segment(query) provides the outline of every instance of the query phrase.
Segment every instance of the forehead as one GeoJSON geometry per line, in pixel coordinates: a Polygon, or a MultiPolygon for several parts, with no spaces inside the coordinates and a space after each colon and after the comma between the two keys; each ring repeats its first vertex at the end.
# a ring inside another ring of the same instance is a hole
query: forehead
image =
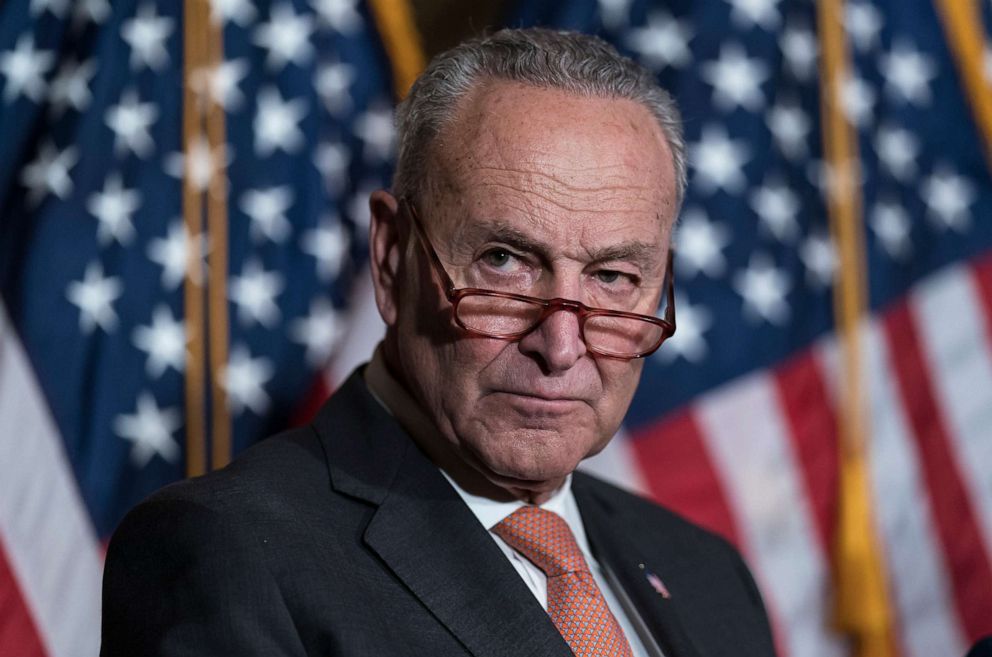
{"type": "Polygon", "coordinates": [[[582,96],[568,92],[501,81],[483,83],[462,99],[453,118],[435,142],[430,157],[428,204],[436,208],[439,222],[496,219],[556,237],[576,237],[618,232],[635,234],[638,240],[666,241],[676,210],[675,179],[671,153],[658,123],[645,107],[630,100],[582,96]]]}

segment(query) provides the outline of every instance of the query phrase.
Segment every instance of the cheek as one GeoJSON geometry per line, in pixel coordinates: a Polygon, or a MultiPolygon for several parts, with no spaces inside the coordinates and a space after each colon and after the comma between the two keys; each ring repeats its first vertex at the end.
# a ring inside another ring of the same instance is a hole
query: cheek
{"type": "Polygon", "coordinates": [[[625,414],[639,382],[643,366],[643,360],[623,361],[600,359],[597,363],[601,379],[603,383],[603,394],[597,405],[602,422],[607,425],[615,424],[617,429],[625,414]]]}

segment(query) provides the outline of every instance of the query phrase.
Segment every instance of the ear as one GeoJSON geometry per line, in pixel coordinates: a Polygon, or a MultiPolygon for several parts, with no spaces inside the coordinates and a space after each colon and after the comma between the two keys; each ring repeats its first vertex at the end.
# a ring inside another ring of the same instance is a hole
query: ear
{"type": "Polygon", "coordinates": [[[396,198],[384,189],[372,193],[369,201],[371,213],[369,242],[370,256],[370,266],[376,302],[380,315],[387,326],[394,326],[398,312],[397,302],[400,292],[398,288],[401,247],[400,243],[399,204],[396,198]]]}

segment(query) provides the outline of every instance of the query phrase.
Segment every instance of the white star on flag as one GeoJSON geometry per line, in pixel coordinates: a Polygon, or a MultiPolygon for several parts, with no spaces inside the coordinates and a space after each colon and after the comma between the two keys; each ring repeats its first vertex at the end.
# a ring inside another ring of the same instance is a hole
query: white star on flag
{"type": "Polygon", "coordinates": [[[131,49],[130,65],[132,69],[137,70],[146,67],[158,72],[163,70],[169,64],[169,56],[165,43],[174,30],[174,20],[167,16],[158,16],[154,2],[145,2],[138,9],[135,17],[122,22],[120,34],[123,40],[127,42],[131,49]]]}
{"type": "MultiPolygon", "coordinates": [[[[163,269],[161,279],[163,287],[167,290],[175,290],[183,280],[186,274],[191,249],[194,249],[201,263],[208,251],[206,237],[202,235],[197,239],[191,239],[181,218],[177,218],[170,223],[166,238],[153,238],[148,244],[147,255],[150,260],[160,265],[163,269]]],[[[202,282],[202,271],[198,272],[194,269],[194,282],[202,282]]]]}
{"type": "Polygon", "coordinates": [[[629,48],[637,53],[641,62],[646,66],[655,70],[660,70],[667,66],[678,68],[687,64],[691,56],[688,45],[694,35],[687,22],[676,20],[670,14],[663,12],[652,12],[648,17],[647,27],[635,28],[629,31],[626,41],[629,48]]]}
{"type": "Polygon", "coordinates": [[[60,116],[69,106],[78,111],[83,111],[90,105],[92,98],[89,84],[96,71],[96,59],[91,59],[81,64],[73,59],[69,59],[63,63],[49,87],[49,99],[50,111],[53,116],[60,116]]]}
{"type": "Polygon", "coordinates": [[[674,335],[664,343],[664,348],[655,353],[662,362],[669,363],[680,357],[691,363],[701,363],[708,354],[708,347],[703,334],[712,326],[713,320],[712,313],[702,304],[693,305],[684,291],[680,290],[676,295],[678,302],[678,329],[674,335]]]}
{"type": "Polygon", "coordinates": [[[799,249],[799,256],[807,271],[806,279],[809,286],[816,290],[828,287],[832,284],[837,267],[837,255],[831,239],[826,234],[812,234],[805,239],[799,249]]]}
{"type": "Polygon", "coordinates": [[[70,172],[79,159],[78,152],[73,145],[60,152],[51,141],[46,141],[40,148],[37,157],[22,170],[21,181],[24,186],[28,188],[28,201],[30,205],[36,205],[46,196],[51,193],[64,201],[72,191],[73,184],[70,172]]]}
{"type": "Polygon", "coordinates": [[[922,183],[921,196],[928,209],[927,215],[938,228],[966,232],[971,226],[970,206],[977,198],[974,186],[965,178],[957,174],[945,165],[939,165],[933,173],[925,178],[922,183]]]}
{"type": "Polygon", "coordinates": [[[220,382],[228,396],[228,406],[233,416],[241,415],[246,407],[259,416],[263,415],[269,407],[270,399],[263,386],[273,377],[274,368],[270,360],[264,357],[253,359],[248,349],[243,345],[235,345],[230,354],[228,363],[220,372],[220,382]]]}
{"type": "MultiPolygon", "coordinates": [[[[685,211],[676,229],[675,237],[677,248],[675,252],[678,275],[691,278],[702,272],[712,279],[722,275],[727,267],[722,251],[731,241],[730,231],[724,225],[710,221],[702,210],[691,208],[685,211]]],[[[681,308],[679,314],[679,331],[681,331],[681,308]]]]}
{"type": "Polygon", "coordinates": [[[43,99],[46,88],[44,77],[55,64],[55,54],[51,51],[41,51],[35,49],[33,36],[26,34],[20,36],[14,48],[0,54],[0,74],[5,80],[3,99],[8,105],[22,95],[37,103],[43,99]]]}
{"type": "Polygon", "coordinates": [[[891,258],[904,261],[912,254],[912,244],[910,240],[911,221],[905,209],[897,202],[890,200],[878,201],[871,213],[870,225],[882,247],[891,258]]]}
{"type": "Polygon", "coordinates": [[[323,282],[330,282],[339,274],[350,244],[349,236],[337,216],[330,215],[323,217],[318,227],[304,232],[300,241],[300,247],[302,251],[313,256],[316,260],[316,268],[319,279],[323,282]]]}
{"type": "Polygon", "coordinates": [[[340,117],[347,113],[352,107],[352,101],[349,90],[357,76],[355,67],[344,63],[333,62],[323,64],[319,67],[315,83],[316,88],[326,109],[332,116],[340,117]]]}
{"type": "Polygon", "coordinates": [[[919,143],[915,136],[901,128],[889,125],[882,125],[878,130],[875,140],[875,149],[880,162],[885,169],[896,179],[903,182],[907,182],[917,173],[916,162],[919,151],[919,143]]]}
{"type": "Polygon", "coordinates": [[[770,31],[776,28],[780,22],[780,17],[777,7],[779,0],[726,0],[732,6],[731,17],[738,26],[745,29],[754,26],[759,26],[764,29],[770,31]]]}
{"type": "Polygon", "coordinates": [[[346,181],[346,176],[351,159],[350,151],[345,145],[338,142],[321,142],[318,146],[314,155],[314,164],[320,173],[328,191],[333,194],[338,194],[343,188],[346,181]]]}
{"type": "Polygon", "coordinates": [[[112,174],[106,179],[103,191],[92,193],[87,202],[87,209],[98,221],[97,237],[100,244],[105,246],[112,240],[124,246],[129,245],[135,234],[131,218],[141,204],[141,195],[137,190],[124,189],[121,174],[112,174]]]}
{"type": "Polygon", "coordinates": [[[146,326],[137,326],[132,333],[132,341],[135,347],[147,354],[146,371],[149,376],[156,379],[162,376],[169,367],[178,373],[182,373],[185,367],[186,345],[186,330],[184,321],[176,319],[167,305],[160,304],[154,309],[151,324],[146,326]]]}
{"type": "Polygon", "coordinates": [[[842,109],[847,117],[854,125],[859,127],[867,125],[871,120],[874,106],[876,101],[876,93],[866,81],[855,74],[845,79],[841,85],[840,96],[842,109]]]}
{"type": "Polygon", "coordinates": [[[92,262],[86,266],[83,281],[72,281],[68,284],[66,294],[68,300],[80,309],[80,328],[84,334],[90,334],[97,326],[106,333],[112,333],[116,328],[118,319],[113,307],[113,302],[119,298],[123,291],[123,284],[120,278],[104,276],[102,265],[98,262],[92,262]]]}
{"type": "Polygon", "coordinates": [[[883,21],[879,10],[868,2],[858,1],[854,2],[848,2],[845,6],[844,26],[857,50],[865,51],[872,47],[878,40],[878,35],[882,28],[883,21]]]}
{"type": "Polygon", "coordinates": [[[783,32],[780,41],[780,46],[788,67],[795,77],[804,81],[809,81],[816,71],[816,63],[818,55],[818,44],[816,38],[808,28],[790,24],[783,32]]]}
{"type": "Polygon", "coordinates": [[[769,77],[768,69],[759,58],[748,58],[743,48],[739,44],[731,43],[722,45],[718,59],[701,65],[701,77],[714,88],[713,100],[715,105],[721,109],[728,112],[740,107],[752,111],[757,111],[764,105],[765,99],[760,87],[769,77]]]}
{"type": "Polygon", "coordinates": [[[259,93],[257,111],[253,123],[255,135],[255,153],[262,157],[271,155],[278,149],[290,154],[297,152],[304,144],[303,134],[298,125],[307,112],[306,99],[302,97],[285,101],[275,87],[267,87],[259,93]]]}
{"type": "Polygon", "coordinates": [[[881,73],[885,79],[885,90],[889,95],[898,100],[918,106],[925,106],[930,104],[932,98],[929,83],[938,76],[938,68],[932,58],[917,50],[906,41],[896,41],[890,51],[882,56],[880,64],[881,73]]]}
{"type": "Polygon", "coordinates": [[[357,0],[314,0],[313,6],[322,23],[340,34],[347,36],[356,33],[363,25],[361,15],[357,9],[357,0]]]}
{"type": "Polygon", "coordinates": [[[145,160],[152,152],[155,144],[149,131],[158,117],[158,109],[154,103],[141,103],[136,90],[129,89],[122,94],[119,104],[108,107],[105,117],[105,124],[115,133],[114,150],[120,156],[128,151],[145,160]]]}
{"type": "Polygon", "coordinates": [[[382,106],[373,108],[363,113],[356,118],[353,129],[355,134],[364,142],[363,155],[366,161],[386,161],[392,157],[395,138],[395,131],[393,123],[393,113],[390,108],[382,106]]]}
{"type": "Polygon", "coordinates": [[[691,145],[689,160],[695,172],[695,183],[701,193],[711,194],[721,190],[734,196],[744,190],[747,180],[742,169],[751,157],[745,140],[731,140],[722,125],[711,124],[703,127],[700,141],[691,145]]]}
{"type": "Polygon", "coordinates": [[[196,71],[192,76],[191,83],[195,91],[200,94],[207,94],[218,105],[226,111],[230,112],[238,110],[243,104],[244,96],[238,86],[248,73],[249,68],[247,58],[241,58],[235,60],[225,61],[214,67],[196,71]]]}
{"type": "Polygon", "coordinates": [[[172,434],[182,426],[182,413],[176,408],[159,409],[155,399],[149,392],[142,392],[138,397],[135,415],[118,415],[114,421],[114,431],[120,437],[132,443],[131,460],[134,466],[139,469],[145,467],[156,454],[169,463],[179,462],[180,450],[172,434]]]}
{"type": "Polygon", "coordinates": [[[258,260],[250,259],[245,262],[240,275],[230,277],[229,298],[237,305],[239,318],[243,325],[248,326],[254,323],[258,323],[267,328],[274,328],[280,319],[281,313],[275,300],[284,288],[283,276],[277,271],[265,271],[258,260]]]}
{"type": "Polygon", "coordinates": [[[774,177],[765,180],[764,184],[753,192],[750,199],[751,207],[759,217],[761,227],[766,230],[777,240],[783,243],[790,242],[795,239],[799,231],[797,216],[801,208],[798,196],[780,180],[774,177]]]}
{"type": "Polygon", "coordinates": [[[373,180],[364,180],[359,187],[355,194],[352,195],[347,204],[347,210],[348,216],[361,230],[357,231],[356,235],[360,237],[367,237],[370,220],[369,196],[377,189],[377,183],[373,180]]]}
{"type": "Polygon", "coordinates": [[[811,126],[810,119],[797,103],[789,99],[782,99],[775,104],[768,113],[767,124],[780,151],[789,159],[795,161],[804,157],[807,153],[807,141],[811,126]]]}
{"type": "Polygon", "coordinates": [[[248,26],[256,17],[256,11],[251,0],[210,0],[210,7],[211,19],[216,23],[223,23],[232,22],[243,28],[248,26]]]}
{"type": "Polygon", "coordinates": [[[305,346],[305,357],[308,365],[315,369],[326,365],[335,346],[343,333],[343,324],[332,304],[324,298],[318,298],[311,301],[309,315],[293,321],[289,328],[289,336],[295,341],[305,346]]]}
{"type": "MultiPolygon", "coordinates": [[[[188,177],[195,189],[202,191],[208,188],[221,167],[226,167],[231,161],[231,146],[222,143],[212,150],[206,138],[200,138],[193,141],[187,148],[188,155],[180,152],[168,154],[165,159],[163,168],[170,176],[181,179],[188,177]]],[[[226,177],[223,181],[225,189],[227,182],[226,177]]]]}
{"type": "Polygon", "coordinates": [[[600,16],[605,27],[612,30],[618,30],[628,23],[629,17],[630,7],[632,0],[597,0],[598,7],[600,16]]]}
{"type": "Polygon", "coordinates": [[[791,312],[785,298],[791,287],[787,274],[782,270],[775,267],[771,259],[763,254],[753,254],[746,269],[738,272],[734,277],[733,288],[742,296],[744,315],[752,322],[762,321],[781,326],[788,322],[791,312]]]}
{"type": "Polygon", "coordinates": [[[266,65],[273,71],[279,71],[291,62],[301,67],[312,59],[314,50],[310,40],[314,28],[312,15],[304,13],[297,14],[291,3],[283,2],[271,7],[269,22],[261,24],[256,28],[253,37],[254,43],[268,51],[266,65]]]}
{"type": "Polygon", "coordinates": [[[262,189],[251,189],[242,194],[239,205],[240,209],[251,218],[251,237],[256,240],[267,239],[277,243],[284,241],[288,236],[292,228],[286,214],[294,201],[293,188],[289,186],[281,186],[262,189]]]}

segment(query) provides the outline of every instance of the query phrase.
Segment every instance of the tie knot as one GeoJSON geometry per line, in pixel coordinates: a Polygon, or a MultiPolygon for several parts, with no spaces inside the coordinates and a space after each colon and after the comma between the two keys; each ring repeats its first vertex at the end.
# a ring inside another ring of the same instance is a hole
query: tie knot
{"type": "Polygon", "coordinates": [[[494,532],[510,546],[522,554],[544,572],[547,577],[554,577],[567,572],[588,571],[588,566],[576,541],[568,525],[563,518],[552,512],[533,506],[526,506],[517,510],[505,518],[493,528],[494,532]]]}

